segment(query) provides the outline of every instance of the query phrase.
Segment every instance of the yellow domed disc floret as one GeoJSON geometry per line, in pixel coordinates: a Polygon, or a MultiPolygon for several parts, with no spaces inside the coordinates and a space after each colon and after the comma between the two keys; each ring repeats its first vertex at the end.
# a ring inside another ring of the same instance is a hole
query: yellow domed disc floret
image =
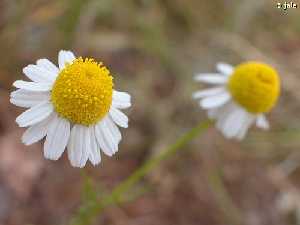
{"type": "Polygon", "coordinates": [[[108,69],[100,63],[95,62],[93,59],[82,59],[81,57],[76,59],[70,64],[66,64],[65,68],[60,72],[53,86],[51,94],[51,100],[57,113],[61,116],[69,120],[73,123],[80,124],[87,126],[97,123],[100,120],[107,114],[110,108],[112,101],[113,83],[113,79],[108,69]]]}
{"type": "Polygon", "coordinates": [[[280,82],[279,77],[276,71],[271,67],[265,64],[254,62],[248,62],[239,65],[236,67],[233,73],[230,77],[228,83],[228,88],[231,94],[233,99],[239,104],[245,108],[248,112],[256,114],[263,113],[270,111],[272,107],[276,104],[280,91],[280,82]]]}

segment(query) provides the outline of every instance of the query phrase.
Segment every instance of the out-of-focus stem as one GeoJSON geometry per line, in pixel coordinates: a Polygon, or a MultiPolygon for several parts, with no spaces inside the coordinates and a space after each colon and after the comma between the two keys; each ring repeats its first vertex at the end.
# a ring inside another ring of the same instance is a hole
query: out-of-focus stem
{"type": "Polygon", "coordinates": [[[215,197],[216,202],[218,206],[222,212],[227,223],[228,224],[234,225],[238,225],[242,224],[242,220],[240,211],[239,210],[235,205],[232,200],[229,193],[228,193],[226,188],[224,185],[221,174],[221,170],[218,168],[214,168],[216,169],[211,170],[208,175],[208,181],[211,188],[215,197]]]}

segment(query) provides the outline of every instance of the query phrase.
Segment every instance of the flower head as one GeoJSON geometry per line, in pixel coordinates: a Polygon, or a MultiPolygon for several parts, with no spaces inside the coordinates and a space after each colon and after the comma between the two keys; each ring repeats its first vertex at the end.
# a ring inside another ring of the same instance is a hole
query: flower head
{"type": "Polygon", "coordinates": [[[102,63],[98,63],[91,59],[76,58],[72,52],[61,50],[58,57],[59,68],[46,59],[41,59],[37,60],[36,65],[29,65],[23,69],[24,73],[32,82],[18,80],[13,85],[19,89],[11,93],[11,103],[21,107],[30,108],[18,117],[16,121],[20,127],[29,127],[23,135],[22,140],[24,144],[29,145],[34,143],[46,137],[44,148],[44,156],[48,159],[57,160],[63,153],[66,148],[68,149],[68,157],[73,167],[84,167],[88,159],[94,165],[99,164],[101,160],[100,148],[106,155],[111,156],[118,151],[118,145],[121,140],[121,134],[117,126],[128,128],[128,119],[126,115],[119,110],[131,107],[131,99],[130,95],[124,92],[118,92],[113,89],[113,79],[109,71],[102,63]]]}
{"type": "Polygon", "coordinates": [[[93,59],[85,59],[79,58],[74,60],[72,64],[67,64],[63,70],[62,69],[52,88],[51,95],[51,101],[57,113],[74,123],[82,124],[88,126],[96,123],[104,117],[109,112],[112,101],[113,85],[113,80],[108,69],[100,64],[96,63],[93,59]]]}
{"type": "Polygon", "coordinates": [[[266,64],[255,62],[246,62],[234,68],[230,65],[223,63],[218,63],[217,66],[218,73],[199,74],[195,76],[196,81],[216,85],[216,87],[195,92],[193,96],[196,99],[200,99],[199,103],[201,107],[208,110],[209,117],[216,120],[216,127],[228,138],[243,139],[251,124],[255,122],[258,127],[265,129],[269,129],[269,124],[264,114],[270,111],[276,103],[280,93],[280,80],[276,71],[270,66],[266,64]]]}

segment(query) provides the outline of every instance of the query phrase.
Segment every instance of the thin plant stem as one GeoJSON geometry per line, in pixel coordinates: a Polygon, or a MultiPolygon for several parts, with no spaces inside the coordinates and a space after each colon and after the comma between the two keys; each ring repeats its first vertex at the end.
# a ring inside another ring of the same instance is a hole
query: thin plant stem
{"type": "Polygon", "coordinates": [[[230,196],[224,184],[222,177],[220,168],[216,168],[208,172],[208,180],[209,184],[213,191],[216,201],[217,204],[219,208],[223,214],[227,224],[235,225],[239,225],[242,224],[241,212],[239,210],[235,205],[230,196]]]}
{"type": "Polygon", "coordinates": [[[91,224],[92,221],[106,206],[117,203],[122,201],[122,196],[127,192],[146,175],[150,172],[163,161],[167,159],[176,153],[185,146],[192,140],[196,137],[203,133],[211,126],[212,122],[210,121],[206,121],[193,128],[188,132],[180,138],[173,144],[163,151],[156,156],[152,158],[147,161],[135,171],[126,179],[114,188],[111,193],[99,201],[93,201],[85,203],[80,209],[78,213],[71,221],[70,225],[86,225],[91,224]]]}

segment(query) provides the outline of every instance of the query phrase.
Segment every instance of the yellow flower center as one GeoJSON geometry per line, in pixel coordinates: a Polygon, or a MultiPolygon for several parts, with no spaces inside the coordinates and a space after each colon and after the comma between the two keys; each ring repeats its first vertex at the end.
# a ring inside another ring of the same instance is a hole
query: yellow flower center
{"type": "Polygon", "coordinates": [[[82,59],[81,57],[76,59],[70,64],[66,64],[65,68],[60,72],[54,84],[51,94],[51,100],[57,113],[61,116],[69,120],[73,123],[80,124],[87,126],[97,123],[101,119],[107,114],[110,108],[112,101],[113,83],[113,79],[108,69],[100,63],[95,62],[93,59],[82,59]]]}
{"type": "Polygon", "coordinates": [[[249,62],[238,65],[235,69],[233,73],[230,77],[228,83],[228,88],[234,100],[239,104],[244,107],[247,111],[255,114],[268,112],[276,104],[280,91],[280,80],[278,75],[276,71],[271,67],[265,64],[254,62],[249,62]]]}

